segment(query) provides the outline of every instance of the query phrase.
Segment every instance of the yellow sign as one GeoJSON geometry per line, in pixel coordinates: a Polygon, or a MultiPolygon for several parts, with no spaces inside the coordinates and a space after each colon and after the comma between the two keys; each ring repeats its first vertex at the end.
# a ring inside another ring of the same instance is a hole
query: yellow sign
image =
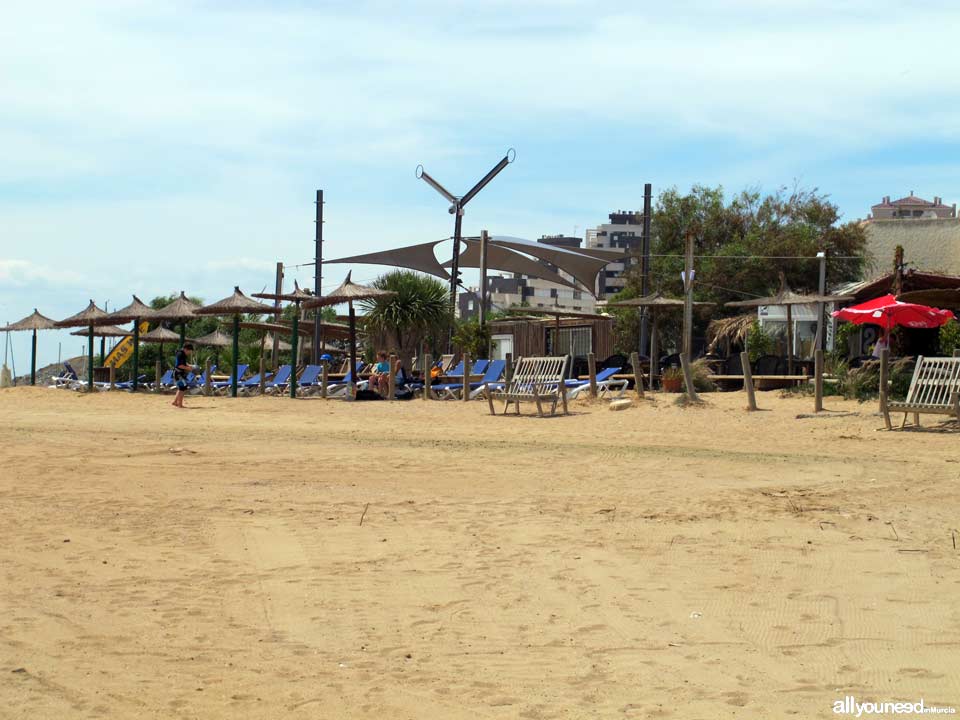
{"type": "MultiPolygon", "coordinates": [[[[122,338],[107,356],[104,362],[104,367],[110,367],[119,368],[124,365],[129,358],[132,357],[134,347],[132,335],[129,335],[122,338]]],[[[139,329],[140,333],[146,333],[149,328],[149,322],[142,322],[139,329]]]]}

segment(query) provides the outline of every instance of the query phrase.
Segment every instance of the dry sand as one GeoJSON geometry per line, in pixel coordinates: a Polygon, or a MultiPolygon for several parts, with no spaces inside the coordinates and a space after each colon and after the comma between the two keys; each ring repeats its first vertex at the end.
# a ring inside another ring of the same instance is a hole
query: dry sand
{"type": "Polygon", "coordinates": [[[960,706],[960,557],[950,533],[959,526],[960,438],[955,431],[883,433],[874,406],[828,399],[825,417],[804,418],[813,401],[760,394],[764,412],[747,414],[740,394],[708,395],[708,407],[681,409],[666,398],[618,413],[580,402],[567,418],[489,417],[483,403],[349,403],[317,400],[188,398],[191,411],[174,411],[168,397],[15,389],[0,392],[0,716],[7,718],[725,718],[832,717],[836,699],[917,701],[960,706]]]}

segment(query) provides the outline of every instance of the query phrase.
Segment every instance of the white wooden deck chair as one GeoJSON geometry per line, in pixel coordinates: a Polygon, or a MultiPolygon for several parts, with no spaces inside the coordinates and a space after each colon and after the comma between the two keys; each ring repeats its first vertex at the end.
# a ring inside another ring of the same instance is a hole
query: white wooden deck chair
{"type": "Polygon", "coordinates": [[[914,371],[906,398],[903,402],[889,402],[881,410],[884,415],[886,427],[891,429],[890,412],[903,412],[904,416],[900,427],[905,427],[908,414],[913,414],[914,425],[920,426],[920,414],[938,414],[952,416],[960,422],[960,358],[932,357],[918,356],[914,371]]]}
{"type": "Polygon", "coordinates": [[[501,390],[494,390],[489,383],[485,385],[485,392],[491,414],[495,414],[494,400],[504,400],[504,415],[512,402],[516,405],[516,414],[520,415],[520,402],[535,402],[539,416],[544,417],[544,403],[550,403],[550,414],[555,415],[558,402],[562,405],[564,414],[568,414],[565,380],[567,357],[520,358],[517,362],[511,380],[501,390]]]}

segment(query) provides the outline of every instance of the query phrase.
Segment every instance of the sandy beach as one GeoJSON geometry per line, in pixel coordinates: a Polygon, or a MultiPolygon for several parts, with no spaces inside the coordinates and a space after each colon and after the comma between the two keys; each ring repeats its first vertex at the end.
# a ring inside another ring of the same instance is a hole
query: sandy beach
{"type": "Polygon", "coordinates": [[[875,406],[827,398],[828,413],[810,418],[813,400],[760,394],[761,413],[746,413],[742,393],[709,394],[703,408],[680,408],[666,395],[621,412],[579,401],[568,418],[490,417],[482,402],[347,403],[323,400],[188,398],[189,411],[171,409],[169,396],[17,389],[0,391],[0,716],[7,718],[727,718],[833,717],[832,704],[843,697],[960,706],[960,563],[959,536],[960,456],[957,431],[884,433],[875,406]]]}

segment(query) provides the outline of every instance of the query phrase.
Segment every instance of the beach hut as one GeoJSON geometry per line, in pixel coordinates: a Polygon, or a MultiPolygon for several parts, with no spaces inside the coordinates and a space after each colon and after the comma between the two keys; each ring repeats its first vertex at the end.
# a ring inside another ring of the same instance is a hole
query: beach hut
{"type": "Polygon", "coordinates": [[[237,376],[239,349],[240,315],[245,314],[259,314],[276,312],[274,307],[256,301],[243,294],[236,285],[234,291],[230,296],[211,304],[197,309],[194,314],[202,315],[228,316],[233,318],[232,353],[231,396],[237,398],[239,380],[237,376]]]}
{"type": "Polygon", "coordinates": [[[396,295],[396,293],[352,283],[351,272],[348,272],[344,282],[337,288],[325,296],[308,300],[303,303],[304,310],[347,303],[349,311],[350,365],[351,390],[349,397],[353,399],[356,395],[356,370],[357,366],[356,353],[356,318],[354,306],[354,302],[362,300],[383,298],[396,295]]]}
{"type": "Polygon", "coordinates": [[[139,383],[139,360],[140,326],[143,321],[155,320],[157,311],[143,303],[137,296],[133,294],[131,303],[125,307],[110,313],[104,318],[103,322],[115,323],[132,322],[134,331],[126,334],[132,335],[132,379],[131,388],[136,393],[139,383]]]}
{"type": "Polygon", "coordinates": [[[31,348],[31,360],[30,385],[36,385],[36,362],[37,332],[40,330],[47,330],[56,328],[56,322],[40,314],[35,307],[34,313],[1,329],[6,332],[25,331],[32,331],[31,348]]]}
{"type": "Polygon", "coordinates": [[[106,317],[107,313],[98,307],[91,299],[89,304],[83,311],[56,323],[56,327],[62,328],[77,327],[87,327],[90,332],[88,337],[87,382],[87,391],[92,392],[94,388],[94,341],[93,328],[96,323],[106,317]]]}

